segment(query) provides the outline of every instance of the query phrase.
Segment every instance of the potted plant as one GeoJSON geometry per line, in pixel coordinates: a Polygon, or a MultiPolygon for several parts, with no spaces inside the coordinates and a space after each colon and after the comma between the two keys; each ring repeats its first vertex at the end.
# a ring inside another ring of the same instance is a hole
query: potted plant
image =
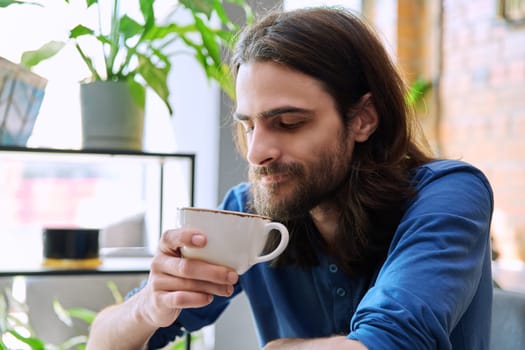
{"type": "MultiPolygon", "coordinates": [[[[172,115],[173,109],[169,101],[169,89],[167,81],[171,68],[170,57],[177,53],[172,44],[178,41],[183,43],[184,49],[192,52],[204,71],[208,79],[216,81],[224,92],[233,97],[234,89],[227,65],[222,61],[222,48],[231,48],[233,36],[239,28],[227,15],[225,4],[230,3],[243,9],[248,22],[253,18],[251,10],[244,0],[205,0],[201,1],[181,0],[177,2],[171,14],[182,10],[190,14],[188,23],[174,23],[160,24],[155,15],[154,0],[140,0],[140,13],[142,18],[138,20],[120,12],[120,0],[113,0],[112,5],[110,25],[108,31],[104,32],[102,26],[104,12],[97,0],[77,0],[84,2],[87,9],[97,6],[99,25],[97,30],[80,24],[71,29],[69,37],[73,42],[80,56],[92,75],[81,82],[81,104],[83,139],[83,148],[112,148],[141,149],[146,87],[149,88],[159,96],[172,115]],[[113,135],[112,131],[135,131],[135,135],[130,138],[130,143],[118,141],[126,139],[121,136],[113,135]],[[124,123],[129,121],[133,114],[138,118],[133,127],[126,127],[124,123]],[[103,116],[102,105],[105,100],[110,107],[109,115],[103,116]],[[89,51],[87,44],[88,39],[97,43],[96,51],[89,51]],[[114,108],[127,104],[122,114],[114,108]],[[218,26],[211,25],[212,16],[218,19],[218,26]],[[104,119],[93,121],[89,118],[93,115],[104,119]],[[113,89],[117,90],[115,97],[109,97],[113,89]],[[110,116],[117,117],[112,123],[110,116]],[[95,136],[100,132],[102,136],[95,136]],[[115,140],[118,144],[111,144],[115,140]]],[[[76,0],[65,0],[68,4],[76,0]]]]}
{"type": "MultiPolygon", "coordinates": [[[[38,336],[32,326],[30,320],[29,306],[23,302],[18,301],[14,296],[10,288],[5,288],[0,294],[0,350],[5,350],[12,349],[11,344],[16,344],[17,348],[28,348],[32,350],[50,350],[54,349],[69,350],[78,350],[85,349],[88,339],[88,335],[79,333],[57,345],[49,344],[38,336]]],[[[74,326],[74,319],[84,322],[88,325],[91,325],[98,312],[86,308],[80,307],[64,308],[60,301],[55,298],[52,303],[55,316],[67,326],[73,328],[74,326]]],[[[199,335],[187,334],[186,337],[179,338],[167,345],[163,350],[182,350],[187,348],[188,344],[197,339],[199,335]]],[[[107,285],[114,298],[115,303],[121,303],[124,299],[117,286],[114,282],[108,281],[107,285]]]]}

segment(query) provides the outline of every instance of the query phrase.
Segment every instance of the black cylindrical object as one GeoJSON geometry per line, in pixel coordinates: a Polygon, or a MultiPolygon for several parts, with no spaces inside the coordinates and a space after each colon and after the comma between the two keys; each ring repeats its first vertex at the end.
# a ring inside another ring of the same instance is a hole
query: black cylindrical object
{"type": "Polygon", "coordinates": [[[73,228],[45,228],[43,232],[43,245],[44,265],[55,267],[95,267],[100,264],[99,255],[99,229],[73,228]],[[69,261],[69,264],[64,264],[65,261],[69,261]],[[82,262],[88,262],[88,264],[82,264],[82,262]]]}

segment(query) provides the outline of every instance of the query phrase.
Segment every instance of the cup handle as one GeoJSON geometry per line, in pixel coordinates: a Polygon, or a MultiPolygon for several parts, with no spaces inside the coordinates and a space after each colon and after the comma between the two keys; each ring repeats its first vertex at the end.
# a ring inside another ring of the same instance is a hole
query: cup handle
{"type": "Polygon", "coordinates": [[[283,224],[276,222],[265,223],[265,227],[266,231],[265,234],[267,235],[274,229],[279,231],[281,235],[281,239],[279,244],[276,249],[271,252],[267,254],[262,256],[258,256],[255,261],[255,263],[259,263],[267,261],[273,259],[282,253],[288,244],[289,238],[289,234],[287,228],[283,224]]]}

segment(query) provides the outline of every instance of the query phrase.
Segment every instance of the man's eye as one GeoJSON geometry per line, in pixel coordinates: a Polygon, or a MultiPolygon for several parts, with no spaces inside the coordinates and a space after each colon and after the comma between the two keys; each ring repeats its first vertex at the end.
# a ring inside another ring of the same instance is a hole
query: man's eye
{"type": "Polygon", "coordinates": [[[275,126],[281,129],[288,130],[296,129],[304,125],[307,120],[303,117],[300,114],[299,116],[295,114],[291,113],[284,113],[279,116],[274,120],[275,124],[275,126]]]}
{"type": "Polygon", "coordinates": [[[281,120],[278,124],[280,128],[284,129],[288,129],[288,130],[297,128],[301,126],[305,122],[301,121],[292,121],[281,120]]]}

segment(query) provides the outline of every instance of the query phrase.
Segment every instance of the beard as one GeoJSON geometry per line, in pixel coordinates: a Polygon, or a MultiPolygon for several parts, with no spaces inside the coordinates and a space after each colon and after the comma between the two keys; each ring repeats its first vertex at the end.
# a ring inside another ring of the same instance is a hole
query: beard
{"type": "Polygon", "coordinates": [[[312,209],[321,204],[333,200],[337,192],[347,180],[350,167],[351,155],[346,146],[346,137],[342,137],[339,145],[330,150],[326,150],[318,155],[316,162],[303,165],[299,163],[272,163],[266,166],[249,166],[249,179],[251,183],[252,204],[256,212],[261,215],[268,216],[277,221],[287,221],[297,218],[306,216],[312,209]],[[269,175],[285,175],[286,179],[283,183],[279,182],[268,184],[262,184],[261,178],[269,175]]]}

